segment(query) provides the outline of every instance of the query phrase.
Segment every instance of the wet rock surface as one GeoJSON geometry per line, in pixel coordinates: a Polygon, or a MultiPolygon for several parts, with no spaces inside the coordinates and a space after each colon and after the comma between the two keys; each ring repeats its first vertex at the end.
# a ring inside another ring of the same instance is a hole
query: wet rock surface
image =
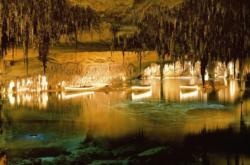
{"type": "MultiPolygon", "coordinates": [[[[182,160],[187,159],[177,154],[180,150],[174,150],[172,146],[165,144],[156,143],[150,140],[147,140],[141,137],[137,137],[133,138],[125,138],[117,140],[99,139],[90,141],[89,139],[84,142],[80,144],[79,148],[69,152],[62,152],[55,155],[47,154],[53,151],[53,149],[47,152],[46,154],[45,150],[40,150],[42,152],[38,152],[39,150],[33,150],[34,152],[25,153],[25,156],[9,160],[9,164],[12,165],[20,164],[21,165],[58,165],[82,165],[86,164],[95,165],[116,165],[139,164],[155,164],[162,163],[162,161],[178,162],[178,159],[184,161],[182,160]]],[[[59,150],[54,149],[55,153],[59,150]]],[[[186,160],[192,162],[193,159],[189,160],[186,160]]],[[[190,155],[187,157],[190,158],[190,155]]]]}
{"type": "MultiPolygon", "coordinates": [[[[191,135],[181,143],[176,143],[170,142],[161,143],[150,140],[140,136],[128,137],[120,139],[111,139],[101,138],[97,139],[91,138],[87,138],[80,144],[78,148],[55,156],[49,156],[43,152],[39,153],[29,153],[31,157],[28,157],[28,153],[26,153],[26,157],[20,157],[13,159],[9,159],[8,165],[83,165],[87,164],[92,165],[151,165],[157,164],[184,165],[184,164],[191,165],[203,165],[212,163],[211,155],[218,151],[217,145],[221,149],[221,153],[230,152],[227,147],[220,146],[224,141],[216,136],[221,135],[223,132],[232,145],[235,138],[229,138],[237,136],[238,143],[248,137],[248,134],[242,134],[234,133],[230,130],[219,130],[216,132],[203,132],[199,134],[191,135]],[[215,136],[217,140],[212,140],[218,145],[211,144],[208,153],[208,141],[215,136]],[[204,143],[200,141],[206,136],[204,143]]],[[[236,155],[235,159],[240,160],[240,157],[236,155]]],[[[227,160],[231,161],[232,157],[227,160]]],[[[231,154],[236,154],[232,152],[231,154]]]]}

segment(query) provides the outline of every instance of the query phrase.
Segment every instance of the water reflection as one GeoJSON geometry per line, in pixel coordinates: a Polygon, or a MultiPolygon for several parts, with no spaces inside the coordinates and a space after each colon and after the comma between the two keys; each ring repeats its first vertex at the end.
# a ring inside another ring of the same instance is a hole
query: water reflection
{"type": "MultiPolygon", "coordinates": [[[[231,125],[239,125],[241,114],[241,107],[239,103],[240,93],[240,88],[237,81],[229,81],[228,86],[224,85],[213,92],[205,91],[197,85],[200,82],[197,80],[165,79],[162,85],[160,80],[148,80],[140,83],[143,84],[151,84],[152,88],[148,90],[138,91],[137,92],[126,89],[122,90],[113,90],[106,92],[62,93],[48,93],[44,92],[40,93],[10,95],[4,97],[10,101],[5,103],[2,112],[1,121],[6,124],[2,128],[5,133],[1,138],[0,147],[6,147],[21,148],[27,146],[41,145],[41,139],[52,145],[61,145],[66,140],[71,142],[75,138],[82,139],[87,133],[91,134],[95,137],[103,137],[116,138],[135,134],[142,129],[146,137],[151,138],[158,139],[163,141],[171,139],[181,139],[186,135],[190,133],[197,133],[205,128],[212,130],[220,128],[226,128],[231,125]],[[31,143],[26,137],[33,139],[31,143]],[[43,109],[43,111],[36,111],[39,109],[43,109]]],[[[243,114],[247,113],[250,100],[246,99],[243,103],[243,114]]],[[[248,122],[248,115],[244,119],[248,122]]],[[[224,80],[220,83],[224,84],[224,80]]]]}
{"type": "Polygon", "coordinates": [[[152,89],[149,90],[149,91],[139,94],[132,93],[132,100],[139,100],[152,97],[152,89]]]}
{"type": "Polygon", "coordinates": [[[240,91],[241,91],[239,83],[237,80],[230,80],[232,81],[227,81],[224,83],[225,87],[218,91],[217,96],[218,94],[218,98],[220,102],[235,102],[241,95],[240,91]]]}
{"type": "Polygon", "coordinates": [[[83,92],[79,93],[67,94],[64,92],[59,93],[58,95],[58,99],[66,100],[75,98],[83,96],[93,95],[95,92],[91,91],[93,92],[83,92]]]}
{"type": "Polygon", "coordinates": [[[7,158],[6,154],[2,153],[0,153],[0,165],[7,165],[7,158]]]}
{"type": "Polygon", "coordinates": [[[7,99],[10,105],[13,106],[25,106],[32,107],[34,106],[38,108],[39,109],[45,109],[47,108],[49,99],[48,92],[31,93],[29,92],[27,93],[15,93],[17,94],[11,93],[5,94],[3,95],[3,99],[7,99]]]}
{"type": "Polygon", "coordinates": [[[214,154],[210,154],[209,157],[209,164],[218,165],[246,165],[250,164],[250,160],[249,157],[243,155],[242,157],[242,155],[240,156],[239,154],[231,155],[214,154]]]}

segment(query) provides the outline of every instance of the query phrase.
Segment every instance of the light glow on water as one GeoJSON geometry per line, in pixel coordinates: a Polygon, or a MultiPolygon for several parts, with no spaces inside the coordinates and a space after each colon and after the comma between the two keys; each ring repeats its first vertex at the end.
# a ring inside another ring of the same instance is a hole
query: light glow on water
{"type": "Polygon", "coordinates": [[[46,92],[42,92],[40,97],[39,98],[39,105],[40,109],[44,109],[47,108],[49,98],[48,97],[48,93],[46,92]]]}
{"type": "Polygon", "coordinates": [[[192,92],[182,93],[184,92],[180,91],[180,99],[181,101],[191,99],[189,98],[193,99],[197,99],[199,95],[199,94],[198,90],[194,90],[196,91],[190,91],[192,92]]]}
{"type": "Polygon", "coordinates": [[[14,81],[10,81],[8,88],[8,93],[13,93],[13,89],[15,86],[15,85],[14,81]]]}
{"type": "Polygon", "coordinates": [[[15,98],[13,94],[14,93],[8,93],[8,98],[9,102],[11,105],[15,105],[16,101],[15,103],[15,98]]]}
{"type": "Polygon", "coordinates": [[[193,85],[195,86],[180,86],[181,89],[191,89],[198,90],[199,88],[199,86],[197,85],[193,85]]]}
{"type": "Polygon", "coordinates": [[[152,86],[150,85],[148,86],[132,86],[131,89],[134,90],[147,90],[152,88],[152,86]]]}
{"type": "Polygon", "coordinates": [[[65,94],[63,91],[59,97],[59,100],[61,97],[64,101],[65,100],[76,98],[78,97],[92,95],[96,93],[92,91],[93,92],[84,92],[73,94],[65,94]]]}
{"type": "Polygon", "coordinates": [[[220,101],[223,102],[227,101],[232,103],[236,101],[236,99],[240,97],[240,89],[239,84],[237,80],[233,80],[227,81],[228,80],[224,81],[224,88],[220,89],[217,94],[220,101]]]}
{"type": "Polygon", "coordinates": [[[47,92],[42,92],[40,93],[16,93],[18,94],[9,93],[7,94],[8,100],[11,106],[29,106],[31,107],[36,106],[40,109],[46,109],[48,105],[49,97],[47,92]]]}
{"type": "Polygon", "coordinates": [[[139,94],[132,93],[132,100],[138,100],[142,99],[149,98],[152,96],[152,90],[149,90],[149,91],[139,94]]]}
{"type": "MultiPolygon", "coordinates": [[[[230,104],[238,98],[237,91],[237,81],[230,84],[236,86],[231,88],[223,88],[218,90],[217,95],[213,95],[208,91],[199,88],[199,80],[192,81],[187,79],[170,79],[162,81],[154,80],[144,82],[141,84],[152,84],[151,90],[131,91],[130,88],[122,90],[117,90],[106,92],[101,92],[59,93],[50,95],[46,92],[34,93],[23,93],[7,96],[11,106],[5,110],[12,121],[25,121],[27,124],[29,120],[37,122],[39,130],[36,134],[43,134],[46,136],[53,132],[56,137],[66,132],[63,128],[75,128],[82,136],[86,131],[97,137],[120,137],[136,133],[139,129],[143,129],[146,136],[163,140],[170,138],[180,138],[189,133],[198,132],[205,128],[210,129],[225,128],[232,123],[237,120],[240,115],[230,104]],[[43,126],[46,120],[61,123],[53,126],[53,130],[48,127],[43,126]],[[228,95],[234,91],[234,97],[228,95]],[[163,91],[161,91],[161,85],[163,85],[163,91]],[[71,122],[74,126],[68,126],[71,122]]],[[[30,126],[19,127],[21,134],[30,134],[30,126]]],[[[72,130],[67,130],[67,136],[74,136],[69,133],[72,130]]],[[[53,143],[53,139],[49,142],[53,143]]],[[[22,126],[24,123],[20,122],[22,126]]]]}

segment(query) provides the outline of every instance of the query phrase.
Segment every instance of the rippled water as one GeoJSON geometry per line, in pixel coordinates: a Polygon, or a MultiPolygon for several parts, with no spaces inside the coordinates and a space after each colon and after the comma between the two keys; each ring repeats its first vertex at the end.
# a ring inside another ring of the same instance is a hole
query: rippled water
{"type": "Polygon", "coordinates": [[[244,92],[240,91],[240,84],[236,81],[219,81],[220,87],[216,92],[207,92],[200,88],[194,89],[182,89],[182,86],[195,85],[199,82],[195,80],[168,79],[164,81],[161,87],[161,81],[157,80],[152,80],[141,82],[143,84],[152,84],[152,91],[147,90],[138,92],[132,91],[127,88],[110,90],[109,92],[97,92],[82,96],[74,93],[60,93],[26,94],[14,96],[5,96],[3,104],[1,108],[0,125],[0,148],[16,150],[42,146],[47,146],[51,147],[62,146],[67,149],[74,149],[83,140],[87,133],[96,137],[117,138],[135,134],[142,129],[145,136],[152,139],[161,141],[174,140],[180,141],[182,138],[191,133],[197,133],[205,128],[211,130],[219,128],[227,128],[231,126],[238,128],[242,115],[242,111],[247,124],[249,118],[247,115],[249,102],[246,98],[241,106],[240,99],[244,92]]]}

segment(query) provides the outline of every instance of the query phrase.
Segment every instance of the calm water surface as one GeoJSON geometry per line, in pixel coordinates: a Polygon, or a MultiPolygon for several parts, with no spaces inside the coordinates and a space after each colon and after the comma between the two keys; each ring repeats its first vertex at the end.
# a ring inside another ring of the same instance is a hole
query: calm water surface
{"type": "Polygon", "coordinates": [[[164,81],[162,89],[160,80],[150,80],[139,83],[152,84],[152,90],[147,90],[138,92],[130,90],[126,88],[112,90],[108,92],[82,93],[57,93],[29,94],[24,94],[15,96],[11,95],[4,97],[4,102],[1,108],[0,119],[0,148],[16,150],[44,146],[62,146],[69,150],[74,149],[83,139],[86,135],[90,133],[95,137],[117,138],[135,134],[139,131],[143,130],[145,136],[151,139],[162,141],[174,140],[180,141],[187,135],[191,133],[198,133],[204,128],[212,130],[219,128],[225,128],[232,127],[238,130],[240,122],[243,113],[246,124],[250,119],[248,116],[248,106],[250,106],[250,101],[246,97],[241,105],[240,99],[244,92],[240,90],[240,86],[238,81],[226,81],[222,80],[218,83],[223,87],[213,92],[206,92],[202,89],[196,88],[188,89],[184,86],[188,86],[197,84],[196,80],[179,80],[169,79],[164,81]]]}

